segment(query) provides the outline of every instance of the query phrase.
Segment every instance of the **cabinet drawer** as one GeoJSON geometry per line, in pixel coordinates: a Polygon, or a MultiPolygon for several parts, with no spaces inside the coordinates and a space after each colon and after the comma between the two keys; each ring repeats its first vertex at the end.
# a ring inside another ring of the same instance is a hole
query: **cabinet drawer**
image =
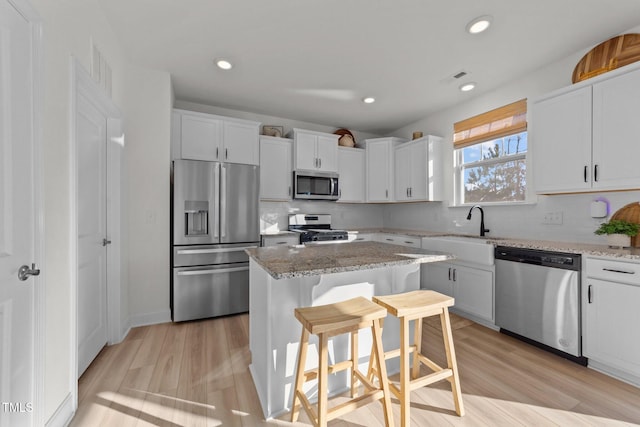
{"type": "Polygon", "coordinates": [[[261,246],[265,247],[269,246],[292,245],[296,245],[300,243],[298,235],[286,235],[266,236],[262,235],[262,242],[261,246]]]}
{"type": "Polygon", "coordinates": [[[589,277],[598,278],[604,280],[640,285],[640,263],[627,262],[615,260],[588,258],[586,260],[586,275],[589,277]]]}
{"type": "Polygon", "coordinates": [[[375,240],[380,242],[399,245],[417,248],[421,248],[421,238],[403,235],[391,234],[378,234],[375,240]]]}

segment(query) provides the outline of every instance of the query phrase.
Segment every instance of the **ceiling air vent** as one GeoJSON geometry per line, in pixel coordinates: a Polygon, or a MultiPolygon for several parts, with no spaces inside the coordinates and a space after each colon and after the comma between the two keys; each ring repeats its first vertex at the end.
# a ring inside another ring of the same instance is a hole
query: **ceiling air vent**
{"type": "Polygon", "coordinates": [[[464,71],[461,71],[453,75],[453,78],[458,79],[459,79],[467,75],[468,74],[464,71]]]}

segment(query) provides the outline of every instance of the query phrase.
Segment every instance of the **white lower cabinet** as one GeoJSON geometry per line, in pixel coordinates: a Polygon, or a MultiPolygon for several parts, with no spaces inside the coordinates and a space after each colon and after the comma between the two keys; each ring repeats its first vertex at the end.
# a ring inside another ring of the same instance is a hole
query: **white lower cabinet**
{"type": "Polygon", "coordinates": [[[590,365],[596,364],[599,369],[634,383],[640,384],[640,311],[640,263],[633,263],[602,259],[586,258],[586,277],[583,281],[583,290],[582,294],[584,318],[583,329],[583,353],[589,360],[590,365]]]}
{"type": "Polygon", "coordinates": [[[436,262],[423,264],[421,268],[421,288],[435,291],[455,298],[454,310],[466,314],[475,319],[481,319],[490,323],[494,324],[494,273],[490,266],[484,269],[456,263],[436,262]]]}
{"type": "Polygon", "coordinates": [[[370,241],[374,240],[374,234],[370,233],[349,232],[349,241],[352,242],[357,242],[370,241]]]}

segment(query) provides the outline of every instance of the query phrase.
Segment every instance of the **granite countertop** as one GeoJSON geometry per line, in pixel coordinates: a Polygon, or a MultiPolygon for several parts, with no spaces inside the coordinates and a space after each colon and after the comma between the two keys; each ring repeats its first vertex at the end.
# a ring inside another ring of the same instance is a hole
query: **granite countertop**
{"type": "Polygon", "coordinates": [[[348,243],[319,245],[278,247],[265,247],[246,249],[247,254],[275,279],[282,279],[361,270],[448,260],[455,258],[450,254],[440,252],[376,242],[356,242],[348,243]]]}
{"type": "Polygon", "coordinates": [[[484,239],[489,244],[496,246],[505,246],[519,248],[534,249],[551,251],[573,253],[588,256],[616,257],[617,258],[633,260],[640,260],[640,248],[613,249],[604,244],[600,244],[569,242],[550,241],[529,239],[507,238],[488,236],[483,237],[469,234],[420,230],[375,228],[364,228],[348,231],[358,233],[377,233],[400,234],[415,237],[436,237],[457,236],[484,239]]]}

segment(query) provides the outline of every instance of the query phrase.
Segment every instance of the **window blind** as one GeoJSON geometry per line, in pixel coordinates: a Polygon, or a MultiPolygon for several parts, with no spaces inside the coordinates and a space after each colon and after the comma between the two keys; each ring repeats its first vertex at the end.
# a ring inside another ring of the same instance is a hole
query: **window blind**
{"type": "Polygon", "coordinates": [[[463,148],[481,142],[486,141],[521,132],[527,129],[526,115],[527,109],[527,98],[515,102],[458,122],[454,124],[454,149],[463,148]]]}

